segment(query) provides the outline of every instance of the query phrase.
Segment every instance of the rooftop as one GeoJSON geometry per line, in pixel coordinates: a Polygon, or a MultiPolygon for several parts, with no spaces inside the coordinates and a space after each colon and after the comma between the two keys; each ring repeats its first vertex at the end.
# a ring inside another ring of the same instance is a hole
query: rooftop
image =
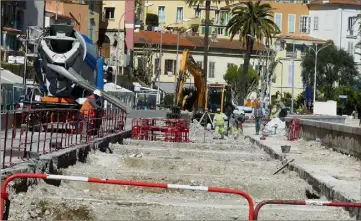
{"type": "MultiPolygon", "coordinates": [[[[73,20],[74,19],[70,16],[61,14],[58,13],[58,18],[63,19],[73,20]]],[[[48,10],[45,11],[48,16],[51,17],[55,17],[56,15],[56,13],[48,10]]]]}
{"type": "Polygon", "coordinates": [[[327,41],[325,40],[320,39],[305,35],[291,35],[281,34],[276,37],[278,37],[283,39],[287,39],[303,41],[310,41],[320,43],[324,43],[327,41]]]}
{"type": "Polygon", "coordinates": [[[346,5],[357,6],[361,6],[361,0],[326,0],[328,1],[322,0],[315,0],[308,4],[309,5],[341,5],[346,5]]]}
{"type": "MultiPolygon", "coordinates": [[[[242,50],[246,50],[245,45],[237,39],[232,40],[221,38],[214,42],[210,44],[210,49],[219,49],[242,50]]],[[[134,42],[136,44],[142,44],[146,43],[155,44],[160,44],[161,36],[160,32],[144,31],[140,31],[135,33],[134,42]]],[[[184,47],[194,47],[203,48],[204,44],[203,37],[199,36],[182,36],[179,40],[179,46],[184,47]]],[[[162,40],[162,44],[168,46],[177,46],[177,34],[171,33],[163,33],[162,40]]],[[[254,46],[254,50],[264,50],[264,45],[260,43],[256,42],[254,46]]]]}

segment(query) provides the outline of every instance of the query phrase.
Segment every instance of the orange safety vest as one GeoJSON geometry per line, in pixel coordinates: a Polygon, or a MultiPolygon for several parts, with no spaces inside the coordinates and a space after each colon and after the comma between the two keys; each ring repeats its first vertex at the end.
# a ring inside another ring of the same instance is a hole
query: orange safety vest
{"type": "Polygon", "coordinates": [[[90,117],[94,117],[95,116],[95,112],[94,107],[90,104],[89,100],[95,98],[94,95],[92,95],[88,97],[87,98],[82,106],[80,110],[80,113],[83,113],[81,114],[86,115],[90,117]]]}

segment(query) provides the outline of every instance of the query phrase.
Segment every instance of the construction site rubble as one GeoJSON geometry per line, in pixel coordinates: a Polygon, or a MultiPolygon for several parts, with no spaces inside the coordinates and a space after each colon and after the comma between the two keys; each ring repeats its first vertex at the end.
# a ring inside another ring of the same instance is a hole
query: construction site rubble
{"type": "MultiPolygon", "coordinates": [[[[157,141],[148,141],[125,139],[124,145],[116,144],[111,145],[112,154],[97,151],[90,153],[85,164],[79,162],[75,165],[59,171],[60,174],[71,176],[80,176],[174,184],[211,186],[233,188],[245,191],[258,203],[265,199],[306,199],[305,192],[313,192],[312,187],[292,172],[284,169],[275,175],[272,174],[279,168],[279,162],[273,159],[261,149],[256,148],[246,139],[240,139],[236,141],[226,140],[212,140],[202,143],[203,130],[198,128],[194,123],[190,126],[196,135],[193,139],[196,143],[176,143],[157,141]]],[[[52,219],[93,220],[191,220],[228,220],[232,219],[243,220],[247,219],[248,213],[248,203],[239,196],[226,194],[172,189],[165,189],[129,186],[120,186],[70,181],[62,181],[59,187],[47,184],[41,179],[38,184],[30,187],[26,192],[15,194],[14,190],[10,188],[11,211],[9,219],[14,220],[22,219],[48,220],[52,219]]],[[[284,205],[262,210],[260,214],[260,219],[274,220],[279,219],[291,220],[297,219],[312,220],[319,219],[348,220],[353,219],[342,208],[312,207],[301,207],[284,205]]],[[[207,137],[212,137],[211,131],[206,132],[207,137]]],[[[326,200],[322,195],[320,200],[326,200]]]]}

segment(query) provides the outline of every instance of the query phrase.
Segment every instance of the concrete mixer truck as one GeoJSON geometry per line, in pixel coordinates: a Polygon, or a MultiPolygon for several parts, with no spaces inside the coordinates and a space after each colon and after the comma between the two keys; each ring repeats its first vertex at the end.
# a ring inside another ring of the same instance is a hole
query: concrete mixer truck
{"type": "MultiPolygon", "coordinates": [[[[97,81],[101,86],[104,82],[103,78],[102,67],[97,68],[98,53],[95,45],[86,35],[82,34],[74,29],[72,24],[60,23],[51,25],[49,28],[44,29],[36,39],[32,39],[27,36],[25,44],[29,50],[36,54],[34,64],[36,74],[35,79],[42,87],[43,94],[34,97],[33,94],[23,101],[24,109],[28,110],[41,109],[51,113],[49,110],[62,108],[71,109],[79,109],[84,99],[88,96],[96,89],[103,89],[96,86],[97,81]]],[[[121,102],[119,99],[103,91],[103,96],[106,101],[114,106],[124,110],[127,114],[131,108],[121,102]]],[[[36,114],[29,113],[28,117],[33,123],[43,119],[36,114]]],[[[38,111],[34,112],[31,113],[39,113],[38,111]]]]}

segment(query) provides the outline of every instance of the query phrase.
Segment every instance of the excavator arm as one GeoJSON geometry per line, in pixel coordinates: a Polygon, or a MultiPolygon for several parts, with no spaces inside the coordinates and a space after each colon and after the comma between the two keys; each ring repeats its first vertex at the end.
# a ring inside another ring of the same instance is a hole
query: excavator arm
{"type": "Polygon", "coordinates": [[[184,50],[182,56],[182,60],[179,71],[179,76],[177,86],[177,93],[176,106],[178,106],[181,101],[184,84],[188,77],[189,77],[187,73],[188,72],[192,75],[194,79],[194,83],[197,89],[197,108],[199,108],[203,107],[204,103],[204,90],[205,92],[204,83],[204,75],[201,68],[197,66],[197,64],[194,59],[190,54],[189,50],[184,50]]]}
{"type": "Polygon", "coordinates": [[[197,89],[197,105],[192,104],[196,109],[203,108],[204,104],[204,94],[205,90],[204,85],[204,75],[201,68],[197,66],[197,64],[193,58],[190,54],[189,50],[184,50],[182,56],[181,64],[179,70],[179,76],[177,82],[176,103],[172,110],[172,113],[168,113],[167,116],[169,118],[180,118],[180,111],[179,106],[182,101],[184,85],[186,81],[189,77],[189,72],[193,76],[195,85],[197,89]]]}

